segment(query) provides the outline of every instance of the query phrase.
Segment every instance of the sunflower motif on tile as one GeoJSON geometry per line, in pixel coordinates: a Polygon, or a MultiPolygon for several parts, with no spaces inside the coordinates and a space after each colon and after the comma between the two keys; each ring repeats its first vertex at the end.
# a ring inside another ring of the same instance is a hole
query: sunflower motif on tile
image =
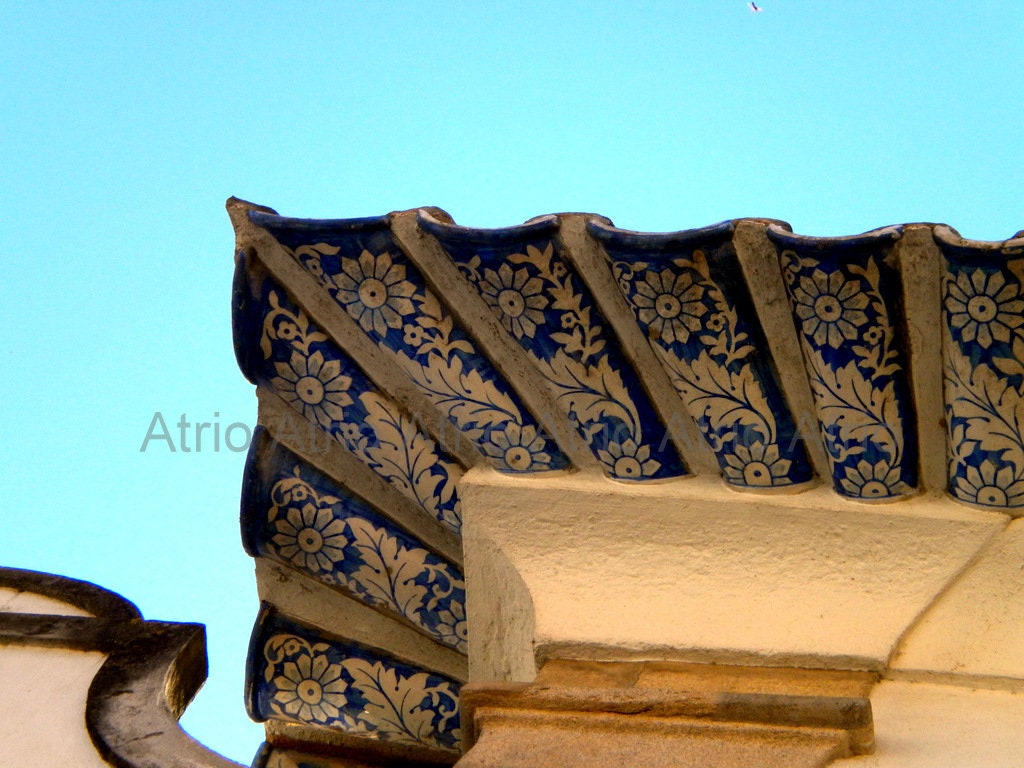
{"type": "Polygon", "coordinates": [[[460,743],[458,684],[441,676],[386,658],[353,643],[321,639],[309,630],[276,617],[262,627],[264,634],[259,641],[260,657],[252,680],[256,683],[254,715],[262,719],[275,719],[330,728],[360,737],[456,751],[460,743]]]}
{"type": "Polygon", "coordinates": [[[536,334],[537,326],[544,323],[543,311],[548,305],[548,300],[543,293],[544,283],[539,277],[531,276],[529,269],[523,268],[514,270],[505,262],[497,270],[487,269],[482,271],[479,287],[485,300],[492,307],[507,330],[518,338],[523,336],[532,337],[536,334]]]}
{"type": "Polygon", "coordinates": [[[936,238],[946,255],[947,267],[943,282],[944,340],[944,388],[949,440],[949,491],[956,499],[979,506],[1007,510],[1024,509],[1024,289],[1024,248],[957,246],[936,238]]]}
{"type": "Polygon", "coordinates": [[[306,642],[298,638],[290,638],[280,644],[293,648],[292,659],[283,663],[271,680],[274,686],[273,705],[276,711],[288,718],[303,722],[326,724],[339,718],[342,709],[347,703],[346,692],[349,686],[342,678],[341,664],[331,664],[324,654],[315,652],[306,642]]]}
{"type": "Polygon", "coordinates": [[[733,484],[752,488],[780,486],[793,484],[788,475],[792,462],[781,457],[779,446],[774,443],[767,444],[758,442],[747,445],[737,442],[733,451],[725,456],[726,464],[724,471],[726,479],[733,484]]]}
{"type": "Polygon", "coordinates": [[[977,466],[965,465],[961,473],[957,474],[953,479],[954,495],[963,500],[983,506],[996,507],[1017,507],[1024,506],[1024,478],[1016,467],[1008,463],[1000,467],[990,459],[985,459],[977,466]]]}
{"type": "Polygon", "coordinates": [[[901,353],[897,346],[890,307],[898,290],[898,276],[887,266],[884,285],[878,250],[845,251],[842,258],[825,250],[820,258],[787,249],[781,252],[780,261],[810,378],[820,429],[830,461],[836,491],[846,496],[863,500],[884,500],[912,493],[916,485],[916,450],[907,441],[909,391],[901,353]]]}
{"type": "MultiPolygon", "coordinates": [[[[322,501],[309,492],[307,501],[297,501],[282,511],[276,507],[272,508],[270,519],[276,531],[271,540],[273,548],[281,559],[299,568],[314,573],[332,573],[336,565],[344,559],[346,545],[350,542],[346,536],[344,523],[334,517],[329,507],[325,507],[322,501]]],[[[308,486],[293,489],[307,493],[308,486]]]]}
{"type": "Polygon", "coordinates": [[[406,280],[404,265],[394,263],[389,253],[385,252],[376,256],[364,250],[357,259],[350,259],[342,262],[342,271],[333,276],[333,281],[336,286],[335,297],[366,332],[372,330],[382,337],[388,330],[402,327],[404,317],[413,313],[415,308],[411,299],[415,292],[413,284],[406,280]]]}
{"type": "Polygon", "coordinates": [[[548,444],[538,432],[536,428],[531,426],[522,427],[514,423],[510,423],[500,430],[494,430],[484,447],[488,454],[513,470],[525,471],[532,466],[543,466],[551,461],[544,451],[548,444]]]}
{"type": "Polygon", "coordinates": [[[256,454],[247,462],[242,511],[243,535],[247,550],[253,555],[266,557],[293,567],[324,584],[340,589],[359,600],[402,617],[434,639],[465,653],[466,649],[465,631],[460,634],[453,626],[453,616],[465,617],[465,582],[459,569],[432,552],[361,499],[278,444],[265,439],[261,431],[256,454]]]}
{"type": "MultiPolygon", "coordinates": [[[[429,288],[420,274],[396,246],[386,239],[369,245],[389,249],[370,251],[354,235],[335,244],[321,242],[285,248],[358,323],[361,328],[465,436],[476,443],[495,468],[502,471],[527,473],[566,468],[570,463],[551,438],[545,435],[517,396],[429,288]],[[509,453],[504,436],[514,432],[534,435],[528,453],[509,453]],[[505,458],[515,456],[513,464],[505,458]]],[[[519,284],[500,295],[512,313],[514,302],[533,286],[519,284]]],[[[532,298],[524,298],[520,323],[530,323],[532,298]]]]}
{"type": "MultiPolygon", "coordinates": [[[[703,330],[704,316],[708,314],[708,305],[703,301],[705,292],[700,283],[695,282],[691,271],[678,271],[670,267],[660,269],[643,269],[641,278],[632,283],[629,297],[639,321],[646,327],[651,338],[669,345],[675,342],[686,343],[691,334],[703,330]]],[[[621,278],[628,266],[621,263],[615,267],[621,278]]]]}
{"type": "Polygon", "coordinates": [[[274,372],[266,377],[266,385],[306,418],[320,427],[395,487],[456,533],[461,527],[460,507],[455,487],[462,470],[393,402],[378,392],[361,371],[280,292],[270,289],[262,309],[260,346],[266,366],[274,372]]]}
{"type": "Polygon", "coordinates": [[[1024,324],[1024,301],[1018,284],[1007,280],[1001,272],[987,272],[983,268],[959,271],[954,280],[951,275],[946,282],[944,303],[950,329],[964,343],[976,342],[982,349],[988,350],[994,342],[1010,342],[1012,334],[1024,324]]]}
{"type": "Polygon", "coordinates": [[[686,471],[645,395],[617,347],[610,347],[604,321],[592,299],[550,241],[525,244],[504,254],[488,253],[486,260],[480,254],[453,249],[448,251],[508,332],[522,346],[544,378],[569,419],[611,477],[630,481],[683,475],[686,471]]]}
{"type": "Polygon", "coordinates": [[[809,276],[801,276],[791,290],[794,303],[794,313],[801,320],[804,332],[819,347],[828,346],[837,349],[847,343],[858,340],[859,328],[867,323],[867,316],[864,310],[869,305],[869,296],[861,290],[859,281],[846,279],[840,271],[828,273],[815,268],[809,276]]]}
{"type": "Polygon", "coordinates": [[[712,276],[706,253],[699,248],[682,255],[651,261],[617,244],[611,234],[597,230],[612,260],[612,267],[619,286],[689,413],[693,415],[706,440],[716,453],[725,480],[732,485],[759,488],[793,485],[810,479],[810,470],[801,441],[794,436],[792,428],[781,430],[775,412],[785,413],[777,398],[769,400],[765,370],[756,367],[756,347],[752,344],[749,325],[741,321],[736,307],[712,276]]]}

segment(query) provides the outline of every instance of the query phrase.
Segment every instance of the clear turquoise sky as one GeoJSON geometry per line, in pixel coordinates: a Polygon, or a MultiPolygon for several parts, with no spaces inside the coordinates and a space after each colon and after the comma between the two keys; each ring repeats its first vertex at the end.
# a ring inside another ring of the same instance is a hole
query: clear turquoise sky
{"type": "Polygon", "coordinates": [[[12,2],[0,8],[0,259],[2,485],[0,563],[92,580],[135,600],[149,619],[200,621],[208,626],[211,678],[183,720],[191,734],[248,765],[262,733],[242,712],[242,662],[257,604],[251,565],[240,546],[237,519],[243,453],[208,450],[170,453],[163,442],[139,450],[153,415],[228,424],[255,421],[255,398],[234,364],[228,319],[233,237],[222,203],[233,194],[295,216],[348,218],[431,204],[445,208],[462,224],[501,227],[550,211],[594,211],[631,230],[674,230],[741,216],[781,217],[804,235],[841,235],[905,221],[945,221],[973,239],[1003,239],[1024,228],[1024,7],[1020,3],[763,0],[758,14],[743,1],[366,3],[12,2]]]}

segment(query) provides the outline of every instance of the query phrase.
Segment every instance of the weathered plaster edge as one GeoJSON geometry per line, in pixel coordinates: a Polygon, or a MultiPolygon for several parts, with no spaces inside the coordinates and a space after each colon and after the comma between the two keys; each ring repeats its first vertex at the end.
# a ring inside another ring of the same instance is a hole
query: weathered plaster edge
{"type": "Polygon", "coordinates": [[[639,499],[685,501],[702,501],[719,496],[725,491],[734,496],[737,502],[756,502],[767,507],[784,507],[791,510],[809,510],[862,513],[866,515],[895,516],[976,522],[1010,521],[1010,517],[999,511],[985,510],[957,501],[946,495],[938,496],[920,494],[889,502],[860,501],[842,496],[826,485],[818,485],[796,493],[760,492],[748,489],[738,490],[717,477],[704,476],[664,480],[654,483],[633,483],[586,474],[533,477],[526,483],[484,467],[477,467],[466,474],[460,482],[464,497],[470,489],[512,489],[520,491],[542,491],[559,490],[567,493],[584,492],[602,495],[627,496],[639,499]]]}
{"type": "Polygon", "coordinates": [[[273,720],[265,722],[267,742],[273,748],[293,750],[321,756],[339,758],[358,761],[354,766],[370,765],[380,768],[415,768],[452,765],[460,755],[458,751],[384,741],[380,739],[369,739],[365,736],[349,735],[341,731],[327,728],[273,720]]]}
{"type": "Polygon", "coordinates": [[[743,649],[725,648],[684,648],[668,645],[620,642],[615,645],[607,645],[595,642],[546,640],[542,635],[534,639],[534,652],[538,668],[550,660],[571,660],[605,662],[683,662],[720,665],[813,669],[822,669],[880,673],[886,669],[885,660],[853,654],[829,654],[827,658],[813,652],[787,652],[768,653],[743,649]]]}
{"type": "Polygon", "coordinates": [[[112,765],[122,768],[238,768],[242,766],[197,743],[181,728],[178,719],[207,676],[204,626],[197,624],[143,621],[135,605],[117,594],[87,582],[39,572],[0,568],[0,585],[59,599],[94,613],[99,618],[13,613],[0,614],[0,643],[99,651],[108,655],[90,684],[84,715],[86,728],[99,754],[112,765]]]}

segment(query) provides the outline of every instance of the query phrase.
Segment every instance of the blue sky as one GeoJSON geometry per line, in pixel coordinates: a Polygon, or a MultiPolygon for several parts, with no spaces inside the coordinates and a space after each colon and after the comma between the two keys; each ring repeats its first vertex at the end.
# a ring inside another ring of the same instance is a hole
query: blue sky
{"type": "Polygon", "coordinates": [[[755,15],[742,0],[677,2],[336,3],[7,3],[0,11],[0,253],[3,259],[0,412],[4,536],[0,538],[0,563],[92,580],[137,602],[147,618],[204,622],[208,628],[212,676],[182,721],[196,738],[248,764],[262,735],[242,711],[242,660],[257,605],[251,564],[240,547],[237,519],[243,453],[225,449],[170,453],[163,441],[139,450],[153,415],[230,425],[255,421],[254,392],[235,368],[228,321],[233,237],[222,203],[230,194],[271,206],[287,216],[359,217],[430,204],[445,208],[462,224],[501,227],[550,211],[594,211],[627,228],[656,231],[695,227],[742,215],[782,218],[804,235],[841,235],[912,220],[946,222],[973,239],[1005,239],[1024,227],[1020,172],[1024,164],[1024,11],[1018,3],[764,0],[755,15]]]}

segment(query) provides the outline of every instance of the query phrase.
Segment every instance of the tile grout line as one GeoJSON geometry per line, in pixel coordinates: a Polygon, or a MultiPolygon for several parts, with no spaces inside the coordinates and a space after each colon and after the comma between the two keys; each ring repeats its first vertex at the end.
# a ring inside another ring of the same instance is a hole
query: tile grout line
{"type": "Polygon", "coordinates": [[[427,511],[405,496],[317,426],[307,422],[275,394],[261,386],[257,390],[259,409],[258,422],[267,429],[271,438],[330,477],[443,558],[462,568],[462,549],[461,540],[430,515],[427,511]],[[289,419],[297,419],[322,436],[324,450],[312,451],[285,436],[286,429],[290,429],[289,419]]]}
{"type": "Polygon", "coordinates": [[[776,247],[767,239],[766,231],[768,224],[763,221],[745,219],[737,222],[733,242],[739,264],[759,321],[782,395],[790,409],[794,424],[804,444],[814,471],[820,481],[831,485],[832,471],[820,433],[820,424],[806,371],[805,362],[792,316],[789,299],[778,263],[776,247]]]}
{"type": "Polygon", "coordinates": [[[586,445],[582,436],[568,426],[567,415],[550,394],[547,384],[537,371],[522,348],[507,334],[484,301],[463,276],[436,240],[417,225],[417,210],[391,213],[392,233],[396,241],[424,277],[430,288],[456,318],[463,329],[473,337],[483,353],[522,401],[525,407],[536,419],[539,425],[554,441],[573,465],[582,471],[601,473],[601,466],[586,445]]]}
{"type": "Polygon", "coordinates": [[[586,223],[593,216],[586,214],[560,214],[559,219],[559,237],[563,252],[591,294],[597,306],[606,319],[626,361],[631,367],[668,437],[690,472],[694,474],[717,476],[721,474],[718,462],[669,378],[637,323],[611,272],[603,250],[586,231],[586,223]]]}

